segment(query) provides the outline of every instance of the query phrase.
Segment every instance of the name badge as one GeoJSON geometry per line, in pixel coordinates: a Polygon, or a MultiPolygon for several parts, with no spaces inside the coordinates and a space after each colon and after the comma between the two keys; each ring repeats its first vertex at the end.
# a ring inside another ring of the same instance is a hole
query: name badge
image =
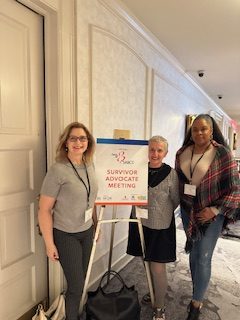
{"type": "Polygon", "coordinates": [[[148,219],[148,210],[146,209],[141,208],[136,206],[136,216],[137,218],[141,218],[148,219]]]}
{"type": "Polygon", "coordinates": [[[93,208],[90,208],[86,210],[85,213],[85,217],[84,218],[85,222],[89,221],[91,218],[92,220],[93,208]]]}
{"type": "Polygon", "coordinates": [[[194,196],[196,196],[196,185],[186,184],[184,186],[184,194],[194,196]]]}

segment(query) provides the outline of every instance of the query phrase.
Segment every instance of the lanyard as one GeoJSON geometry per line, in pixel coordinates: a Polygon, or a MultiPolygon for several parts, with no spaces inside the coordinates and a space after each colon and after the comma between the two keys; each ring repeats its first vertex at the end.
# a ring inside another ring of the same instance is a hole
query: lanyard
{"type": "Polygon", "coordinates": [[[194,146],[192,149],[192,153],[190,163],[190,183],[191,185],[193,174],[194,172],[196,167],[200,160],[201,160],[208,149],[211,143],[205,148],[205,149],[203,153],[200,157],[195,164],[193,168],[192,167],[192,162],[194,150],[194,146]]]}
{"type": "Polygon", "coordinates": [[[91,191],[89,178],[87,169],[85,163],[84,164],[84,165],[86,172],[88,184],[89,187],[88,188],[86,184],[80,176],[78,172],[73,164],[69,158],[68,159],[68,160],[70,163],[73,169],[77,175],[79,179],[83,184],[87,192],[87,199],[89,203],[90,190],[91,191]]]}

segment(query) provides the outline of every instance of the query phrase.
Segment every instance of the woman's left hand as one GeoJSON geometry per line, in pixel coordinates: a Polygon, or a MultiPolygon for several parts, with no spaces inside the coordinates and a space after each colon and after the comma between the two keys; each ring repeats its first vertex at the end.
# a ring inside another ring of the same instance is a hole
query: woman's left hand
{"type": "Polygon", "coordinates": [[[210,221],[211,220],[215,217],[215,213],[210,209],[212,208],[207,207],[205,208],[198,213],[197,212],[196,217],[199,223],[203,224],[210,221]]]}

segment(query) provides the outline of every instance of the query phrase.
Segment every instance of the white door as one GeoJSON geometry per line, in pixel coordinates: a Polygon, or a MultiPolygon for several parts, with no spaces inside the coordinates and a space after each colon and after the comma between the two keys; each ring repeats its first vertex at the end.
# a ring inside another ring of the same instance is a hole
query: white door
{"type": "Polygon", "coordinates": [[[42,238],[38,235],[37,222],[37,213],[38,205],[37,198],[46,169],[44,103],[43,28],[43,21],[42,17],[13,0],[0,0],[0,173],[0,299],[0,320],[16,320],[40,301],[47,297],[47,261],[42,238]]]}

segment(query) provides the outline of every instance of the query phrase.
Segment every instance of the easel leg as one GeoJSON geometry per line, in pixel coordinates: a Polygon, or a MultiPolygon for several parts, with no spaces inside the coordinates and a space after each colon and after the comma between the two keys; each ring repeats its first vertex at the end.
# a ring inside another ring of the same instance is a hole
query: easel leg
{"type": "MultiPolygon", "coordinates": [[[[112,261],[112,254],[114,241],[115,227],[115,222],[113,222],[111,228],[111,236],[110,241],[109,256],[108,267],[108,271],[112,270],[111,269],[112,261]]],[[[112,219],[115,219],[116,218],[117,206],[113,206],[113,212],[112,219]]],[[[110,272],[107,277],[107,283],[109,283],[110,279],[110,272]]]]}
{"type": "Polygon", "coordinates": [[[99,236],[100,230],[100,226],[103,214],[104,208],[105,207],[101,207],[98,221],[94,238],[90,257],[87,271],[84,286],[82,296],[80,304],[80,313],[82,313],[86,296],[91,272],[95,253],[97,240],[99,236]]]}
{"type": "Polygon", "coordinates": [[[144,260],[145,256],[145,246],[143,230],[142,224],[140,219],[138,219],[138,226],[141,243],[143,255],[143,260],[146,272],[147,279],[149,288],[150,295],[152,306],[154,306],[154,302],[155,300],[153,288],[151,274],[149,264],[150,263],[144,260]]]}

